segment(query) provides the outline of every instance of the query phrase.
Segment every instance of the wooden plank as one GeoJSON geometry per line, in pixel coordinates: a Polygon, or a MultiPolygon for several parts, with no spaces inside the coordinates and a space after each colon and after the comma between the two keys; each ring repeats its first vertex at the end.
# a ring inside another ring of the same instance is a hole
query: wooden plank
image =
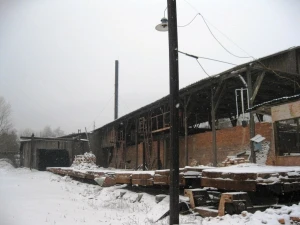
{"type": "Polygon", "coordinates": [[[281,120],[290,119],[300,117],[300,101],[296,101],[296,102],[289,103],[277,106],[275,106],[271,108],[272,120],[273,122],[281,120]]]}
{"type": "Polygon", "coordinates": [[[225,190],[244,191],[256,191],[256,181],[244,181],[232,180],[218,179],[202,178],[201,181],[201,186],[204,187],[212,187],[225,190]]]}
{"type": "Polygon", "coordinates": [[[152,133],[156,133],[161,132],[167,130],[171,129],[169,128],[171,127],[164,127],[166,128],[162,128],[157,130],[152,131],[152,133]]]}
{"type": "Polygon", "coordinates": [[[120,173],[116,173],[115,178],[117,184],[131,184],[131,174],[125,173],[124,174],[120,173]]]}
{"type": "Polygon", "coordinates": [[[132,185],[148,186],[153,186],[153,180],[151,179],[132,179],[132,185]]]}
{"type": "Polygon", "coordinates": [[[254,102],[257,94],[262,82],[265,75],[265,71],[263,71],[262,74],[259,75],[256,80],[254,85],[253,92],[252,97],[251,95],[250,101],[252,101],[252,104],[254,102]]]}
{"type": "Polygon", "coordinates": [[[217,217],[218,215],[218,210],[214,209],[211,207],[197,207],[193,209],[195,210],[193,211],[198,212],[201,217],[217,217]]]}
{"type": "Polygon", "coordinates": [[[153,178],[153,175],[152,174],[144,173],[136,173],[132,174],[132,179],[148,179],[153,178]]]}
{"type": "Polygon", "coordinates": [[[154,185],[168,185],[169,183],[169,176],[157,175],[155,175],[154,178],[154,185]]]}

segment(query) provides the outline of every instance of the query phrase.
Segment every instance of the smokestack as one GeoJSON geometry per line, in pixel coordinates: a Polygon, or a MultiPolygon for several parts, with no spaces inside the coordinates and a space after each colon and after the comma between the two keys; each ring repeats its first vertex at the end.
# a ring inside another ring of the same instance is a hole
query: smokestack
{"type": "Polygon", "coordinates": [[[115,121],[118,117],[118,76],[119,68],[119,64],[118,60],[115,60],[115,101],[114,116],[115,121]]]}

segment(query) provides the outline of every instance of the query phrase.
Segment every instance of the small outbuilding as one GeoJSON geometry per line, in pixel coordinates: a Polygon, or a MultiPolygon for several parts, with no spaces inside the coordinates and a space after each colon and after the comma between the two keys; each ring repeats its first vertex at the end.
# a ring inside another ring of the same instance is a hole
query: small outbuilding
{"type": "Polygon", "coordinates": [[[89,151],[88,139],[64,138],[51,138],[29,137],[21,137],[20,154],[20,166],[32,168],[40,170],[46,170],[46,167],[67,167],[71,165],[75,155],[79,155],[89,151]]]}

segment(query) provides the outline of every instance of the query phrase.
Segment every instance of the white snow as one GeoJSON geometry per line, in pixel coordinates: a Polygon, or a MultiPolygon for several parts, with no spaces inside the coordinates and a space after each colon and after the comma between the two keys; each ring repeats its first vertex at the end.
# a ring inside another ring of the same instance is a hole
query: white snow
{"type": "MultiPolygon", "coordinates": [[[[44,172],[22,168],[14,168],[6,161],[0,159],[0,224],[3,225],[51,225],[64,225],[83,224],[88,225],[109,224],[134,225],[169,224],[168,217],[153,223],[149,219],[157,207],[154,196],[144,193],[140,201],[137,201],[138,193],[127,190],[125,185],[103,188],[97,185],[87,184],[76,181],[67,176],[63,177],[48,172],[44,172]],[[120,192],[127,192],[121,197],[120,192]]],[[[290,224],[290,216],[300,216],[300,205],[294,205],[289,207],[285,206],[280,209],[268,209],[264,212],[257,212],[253,214],[245,212],[240,215],[236,215],[213,218],[202,218],[193,214],[182,216],[180,214],[180,224],[201,224],[210,225],[217,224],[221,225],[226,224],[246,224],[250,225],[263,224],[275,225],[279,224],[278,219],[282,218],[286,220],[286,224],[290,224]]],[[[168,207],[168,197],[163,203],[165,207],[168,207]]]]}
{"type": "Polygon", "coordinates": [[[13,168],[11,160],[7,159],[0,159],[0,173],[4,174],[8,172],[10,170],[14,169],[14,166],[13,168]]]}
{"type": "Polygon", "coordinates": [[[270,142],[268,141],[264,141],[266,142],[262,142],[262,149],[261,151],[257,151],[255,152],[256,158],[256,163],[260,165],[265,165],[266,163],[267,158],[270,147],[270,142]]]}

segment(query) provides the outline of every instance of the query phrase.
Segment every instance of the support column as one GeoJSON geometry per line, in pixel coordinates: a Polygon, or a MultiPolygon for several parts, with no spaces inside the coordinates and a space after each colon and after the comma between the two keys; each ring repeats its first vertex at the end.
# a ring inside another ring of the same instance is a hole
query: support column
{"type": "Polygon", "coordinates": [[[160,170],[161,169],[162,165],[160,157],[160,139],[158,139],[157,142],[157,169],[160,170]]]}
{"type": "MultiPolygon", "coordinates": [[[[252,98],[253,94],[252,84],[251,73],[250,68],[247,68],[247,77],[248,93],[249,103],[249,107],[252,108],[254,99],[252,98]]],[[[250,132],[250,138],[254,137],[255,135],[255,130],[254,113],[252,112],[250,112],[250,120],[249,124],[250,132]]],[[[250,161],[253,163],[256,163],[256,158],[254,150],[254,145],[252,141],[250,141],[251,155],[250,161]]]]}
{"type": "Polygon", "coordinates": [[[214,104],[215,106],[214,99],[214,95],[213,88],[211,88],[211,113],[212,135],[213,158],[213,166],[217,167],[217,151],[216,140],[216,136],[215,119],[215,109],[214,104]]]}
{"type": "Polygon", "coordinates": [[[137,170],[138,166],[138,117],[136,120],[136,125],[135,123],[136,127],[135,138],[135,143],[136,157],[136,163],[135,167],[137,170]]]}
{"type": "Polygon", "coordinates": [[[31,142],[30,157],[30,161],[29,159],[30,166],[29,164],[30,167],[30,171],[32,168],[32,163],[33,159],[32,161],[33,156],[34,146],[34,134],[32,134],[31,138],[31,142]]]}
{"type": "Polygon", "coordinates": [[[185,165],[188,166],[188,126],[187,119],[188,121],[187,109],[190,98],[189,96],[188,100],[186,95],[184,98],[184,121],[185,137],[185,165]]]}

